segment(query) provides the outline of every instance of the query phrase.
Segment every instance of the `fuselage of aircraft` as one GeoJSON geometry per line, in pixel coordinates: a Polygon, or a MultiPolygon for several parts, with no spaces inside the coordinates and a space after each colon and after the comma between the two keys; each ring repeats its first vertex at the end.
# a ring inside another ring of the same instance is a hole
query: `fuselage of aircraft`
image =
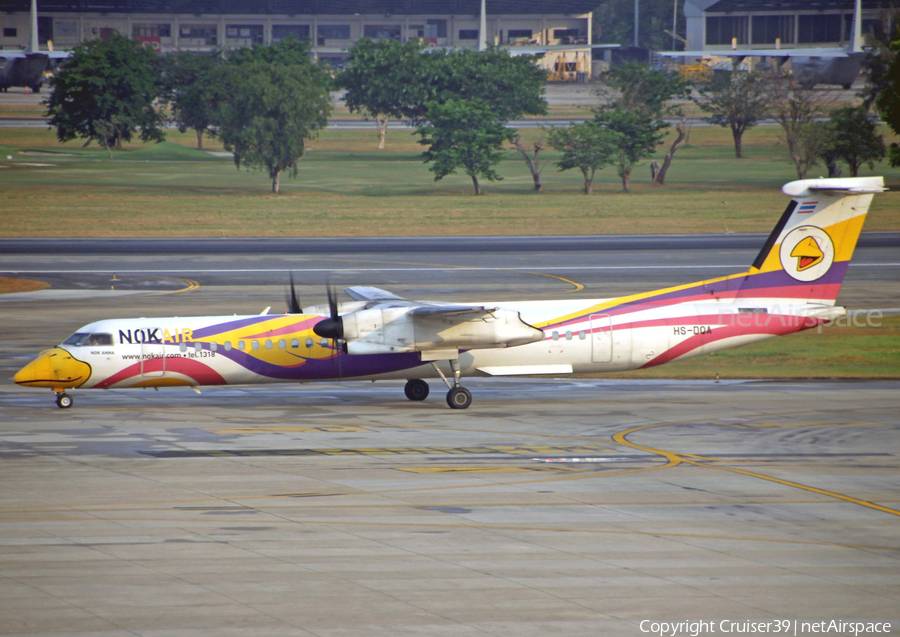
{"type": "Polygon", "coordinates": [[[188,318],[134,318],[101,320],[79,328],[68,340],[42,354],[16,374],[14,381],[23,386],[53,389],[60,407],[72,406],[71,390],[223,385],[288,382],[407,379],[406,397],[422,401],[428,394],[427,378],[440,378],[448,385],[447,402],[451,408],[467,408],[472,396],[460,383],[460,377],[582,373],[641,369],[812,328],[844,315],[845,309],[834,304],[874,193],[884,190],[882,177],[799,180],[783,187],[791,201],[749,270],[735,274],[617,298],[547,301],[448,303],[410,301],[374,287],[347,287],[352,302],[338,304],[330,294],[328,307],[293,308],[284,315],[209,316],[188,318]]]}

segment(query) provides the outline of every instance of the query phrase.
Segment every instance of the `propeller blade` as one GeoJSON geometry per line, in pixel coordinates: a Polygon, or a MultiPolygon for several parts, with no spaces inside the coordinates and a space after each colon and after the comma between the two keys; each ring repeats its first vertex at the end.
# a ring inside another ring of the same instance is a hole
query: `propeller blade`
{"type": "Polygon", "coordinates": [[[343,339],[343,321],[338,312],[338,303],[336,294],[330,282],[327,282],[326,287],[329,311],[329,318],[324,319],[313,326],[313,332],[317,335],[323,338],[327,338],[335,341],[343,339]]]}
{"type": "Polygon", "coordinates": [[[292,273],[289,273],[289,279],[290,285],[289,294],[286,295],[286,300],[288,308],[288,312],[292,314],[298,314],[302,313],[301,305],[296,293],[292,273]]]}
{"type": "Polygon", "coordinates": [[[333,320],[338,318],[338,306],[337,297],[333,287],[329,281],[326,285],[327,296],[330,316],[333,320]]]}

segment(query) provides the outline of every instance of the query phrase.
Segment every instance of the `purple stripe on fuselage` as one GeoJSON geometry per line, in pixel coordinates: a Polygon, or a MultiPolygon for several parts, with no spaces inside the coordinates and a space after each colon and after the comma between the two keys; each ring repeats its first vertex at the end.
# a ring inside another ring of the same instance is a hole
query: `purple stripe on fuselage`
{"type": "Polygon", "coordinates": [[[272,316],[258,316],[231,321],[194,330],[192,332],[194,339],[205,338],[217,335],[221,333],[238,329],[266,321],[272,320],[272,316]]]}
{"type": "Polygon", "coordinates": [[[789,288],[796,287],[807,289],[829,285],[840,285],[846,274],[850,262],[835,262],[825,275],[815,281],[805,282],[796,280],[783,270],[760,273],[748,274],[725,280],[714,280],[710,282],[699,282],[689,287],[665,293],[632,300],[605,308],[590,311],[562,322],[549,324],[541,328],[546,330],[584,321],[592,314],[598,314],[614,316],[638,310],[650,309],[655,306],[667,306],[686,301],[697,301],[710,298],[715,295],[728,293],[739,298],[754,298],[753,290],[770,290],[774,288],[789,288]]]}
{"type": "Polygon", "coordinates": [[[224,356],[253,373],[273,379],[286,380],[316,380],[359,377],[391,372],[423,365],[417,353],[372,355],[349,355],[341,353],[337,357],[325,358],[306,358],[298,356],[298,365],[279,365],[261,360],[249,354],[236,350],[225,352],[219,352],[218,356],[224,356]]]}
{"type": "Polygon", "coordinates": [[[671,292],[634,300],[625,303],[601,310],[600,313],[609,313],[624,309],[642,305],[653,305],[694,296],[698,294],[711,295],[765,288],[788,287],[801,287],[806,288],[815,286],[841,283],[845,276],[849,262],[835,262],[826,274],[817,280],[806,282],[796,280],[783,270],[778,270],[769,272],[749,274],[725,280],[715,280],[711,282],[701,282],[696,285],[671,292]]]}

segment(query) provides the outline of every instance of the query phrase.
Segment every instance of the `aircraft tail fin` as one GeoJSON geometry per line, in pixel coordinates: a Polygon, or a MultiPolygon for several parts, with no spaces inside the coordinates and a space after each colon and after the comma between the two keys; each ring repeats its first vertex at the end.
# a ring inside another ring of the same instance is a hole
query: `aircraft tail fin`
{"type": "Polygon", "coordinates": [[[885,191],[882,177],[848,178],[803,180],[788,183],[781,190],[792,198],[784,213],[741,283],[738,296],[782,298],[824,305],[834,305],[874,194],[885,191]]]}

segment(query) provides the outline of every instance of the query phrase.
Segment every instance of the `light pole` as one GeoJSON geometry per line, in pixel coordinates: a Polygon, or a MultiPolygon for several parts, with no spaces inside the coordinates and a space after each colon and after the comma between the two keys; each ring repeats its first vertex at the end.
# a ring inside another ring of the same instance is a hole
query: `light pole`
{"type": "Polygon", "coordinates": [[[633,45],[636,49],[639,45],[639,38],[638,34],[639,20],[639,0],[634,0],[634,28],[633,45]]]}

